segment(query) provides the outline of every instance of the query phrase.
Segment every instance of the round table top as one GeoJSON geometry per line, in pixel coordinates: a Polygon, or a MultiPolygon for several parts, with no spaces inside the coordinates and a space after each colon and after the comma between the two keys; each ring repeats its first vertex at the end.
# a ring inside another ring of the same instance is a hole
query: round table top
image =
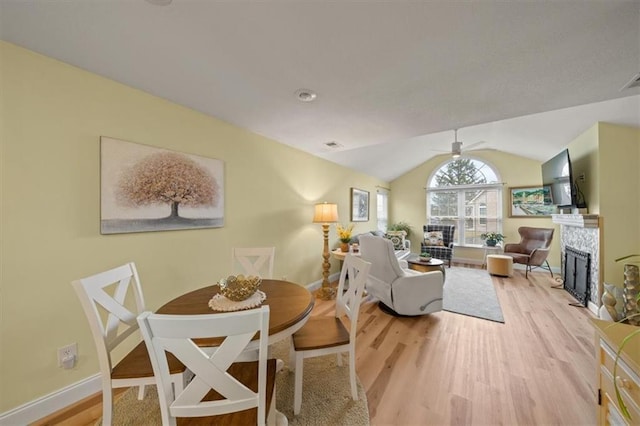
{"type": "Polygon", "coordinates": [[[444,261],[439,259],[433,258],[432,258],[428,261],[421,260],[419,256],[415,255],[408,258],[407,262],[411,264],[421,265],[436,266],[440,266],[444,264],[444,261]]]}
{"type": "MultiPolygon", "coordinates": [[[[263,305],[270,305],[269,328],[269,336],[273,335],[294,326],[309,316],[314,305],[314,298],[310,291],[304,287],[287,281],[263,279],[259,289],[267,295],[263,305]]],[[[156,310],[160,314],[176,314],[187,315],[221,313],[213,310],[208,306],[208,302],[214,295],[219,293],[219,288],[216,284],[198,289],[177,297],[156,310]]]]}

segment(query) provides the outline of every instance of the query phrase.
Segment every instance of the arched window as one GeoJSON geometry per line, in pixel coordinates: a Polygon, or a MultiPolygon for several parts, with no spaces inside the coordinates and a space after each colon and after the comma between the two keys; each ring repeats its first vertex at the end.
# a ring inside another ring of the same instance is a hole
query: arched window
{"type": "Polygon", "coordinates": [[[479,236],[486,232],[502,232],[502,185],[495,169],[483,161],[465,157],[451,160],[445,163],[434,172],[428,181],[427,190],[427,224],[450,224],[456,226],[455,243],[459,245],[483,245],[483,239],[479,236]]]}

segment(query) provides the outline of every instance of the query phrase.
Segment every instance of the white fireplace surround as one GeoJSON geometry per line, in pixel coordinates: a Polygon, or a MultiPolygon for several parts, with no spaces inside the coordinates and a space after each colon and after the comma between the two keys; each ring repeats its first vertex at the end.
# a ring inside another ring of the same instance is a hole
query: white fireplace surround
{"type": "Polygon", "coordinates": [[[590,282],[590,298],[588,302],[588,307],[596,316],[601,302],[600,267],[599,263],[600,259],[600,239],[599,216],[594,214],[580,215],[582,214],[554,214],[552,217],[552,222],[560,225],[560,236],[562,272],[564,278],[564,266],[566,246],[569,246],[581,251],[589,253],[591,257],[590,282]]]}

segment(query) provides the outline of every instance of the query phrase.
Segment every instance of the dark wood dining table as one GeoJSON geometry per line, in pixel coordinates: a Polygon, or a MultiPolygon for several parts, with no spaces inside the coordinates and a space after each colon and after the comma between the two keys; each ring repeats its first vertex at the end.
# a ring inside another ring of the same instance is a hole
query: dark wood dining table
{"type": "MultiPolygon", "coordinates": [[[[310,291],[304,287],[287,281],[267,279],[263,279],[259,289],[266,294],[266,299],[262,304],[270,306],[269,327],[269,345],[284,339],[291,335],[305,324],[309,317],[314,305],[314,298],[310,291]]],[[[209,300],[215,295],[219,293],[219,288],[216,284],[195,290],[179,296],[165,304],[156,311],[160,314],[171,314],[190,315],[220,313],[211,309],[208,304],[209,300]]],[[[218,341],[214,339],[199,339],[196,344],[204,346],[217,346],[218,341]]]]}

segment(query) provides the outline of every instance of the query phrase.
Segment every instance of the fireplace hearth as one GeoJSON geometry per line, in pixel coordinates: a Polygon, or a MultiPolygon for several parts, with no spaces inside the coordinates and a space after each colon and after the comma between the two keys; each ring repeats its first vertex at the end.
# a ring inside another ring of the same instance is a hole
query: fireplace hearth
{"type": "Polygon", "coordinates": [[[565,251],[564,274],[564,289],[580,302],[584,306],[586,307],[590,298],[590,277],[591,257],[590,253],[579,250],[570,246],[566,246],[565,251]]]}

